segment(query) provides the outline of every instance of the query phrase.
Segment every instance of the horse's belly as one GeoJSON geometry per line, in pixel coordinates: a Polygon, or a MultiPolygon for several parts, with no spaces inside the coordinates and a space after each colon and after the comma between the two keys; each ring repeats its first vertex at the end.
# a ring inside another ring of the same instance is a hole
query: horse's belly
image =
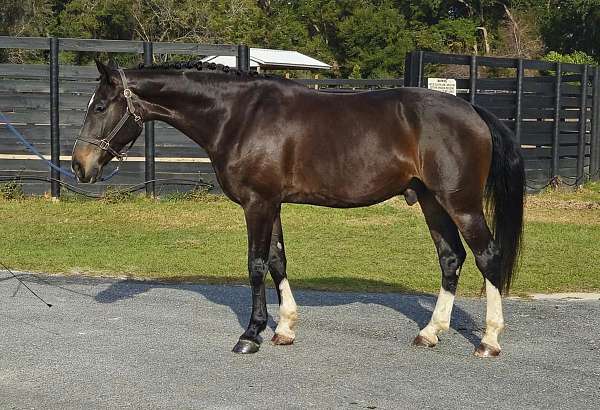
{"type": "Polygon", "coordinates": [[[334,207],[355,207],[366,206],[381,202],[403,192],[408,185],[412,176],[406,172],[401,172],[396,169],[388,169],[377,172],[370,171],[361,173],[352,172],[335,175],[314,175],[293,187],[285,198],[286,202],[302,203],[334,207]]]}

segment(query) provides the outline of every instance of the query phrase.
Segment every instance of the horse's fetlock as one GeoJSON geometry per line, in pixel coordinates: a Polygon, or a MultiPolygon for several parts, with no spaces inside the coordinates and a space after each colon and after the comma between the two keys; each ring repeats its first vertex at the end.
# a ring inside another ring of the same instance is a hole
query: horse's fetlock
{"type": "Polygon", "coordinates": [[[500,332],[505,328],[505,324],[503,320],[499,320],[489,319],[486,322],[487,329],[492,329],[498,332],[500,332]]]}

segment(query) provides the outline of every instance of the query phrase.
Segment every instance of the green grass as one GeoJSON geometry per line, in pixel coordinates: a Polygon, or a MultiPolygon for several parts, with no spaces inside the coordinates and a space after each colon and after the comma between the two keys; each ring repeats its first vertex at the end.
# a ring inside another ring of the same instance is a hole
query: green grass
{"type": "MultiPolygon", "coordinates": [[[[56,273],[124,276],[170,280],[246,283],[246,232],[241,208],[225,199],[208,195],[183,195],[157,201],[136,197],[117,200],[93,201],[69,199],[56,203],[43,199],[0,200],[1,261],[14,269],[56,273]]],[[[440,285],[439,267],[433,244],[418,206],[410,208],[395,200],[378,206],[348,210],[340,210],[298,205],[284,205],[282,213],[290,280],[295,288],[367,291],[437,292],[440,285]]],[[[589,191],[568,198],[552,193],[530,198],[521,268],[512,293],[575,291],[599,291],[600,286],[600,192],[585,188],[589,191]],[[583,196],[583,206],[573,206],[572,201],[583,196]]],[[[470,253],[459,284],[459,293],[469,295],[479,294],[482,280],[470,253]]]]}

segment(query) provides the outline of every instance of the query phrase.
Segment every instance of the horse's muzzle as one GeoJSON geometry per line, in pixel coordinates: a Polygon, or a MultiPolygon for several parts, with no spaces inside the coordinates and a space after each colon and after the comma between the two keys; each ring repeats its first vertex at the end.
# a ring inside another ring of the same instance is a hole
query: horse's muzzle
{"type": "Polygon", "coordinates": [[[72,169],[78,181],[84,183],[95,183],[100,175],[101,167],[93,166],[88,169],[81,164],[77,159],[72,159],[72,169]]]}

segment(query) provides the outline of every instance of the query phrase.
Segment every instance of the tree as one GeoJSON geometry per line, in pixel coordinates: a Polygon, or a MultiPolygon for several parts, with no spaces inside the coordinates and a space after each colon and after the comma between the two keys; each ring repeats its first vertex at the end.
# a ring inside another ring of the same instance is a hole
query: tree
{"type": "Polygon", "coordinates": [[[45,36],[47,33],[47,28],[48,24],[52,18],[52,8],[49,0],[24,0],[20,1],[10,0],[0,0],[0,35],[21,36],[45,36]]]}
{"type": "MultiPolygon", "coordinates": [[[[50,1],[46,0],[24,0],[20,1],[10,0],[0,0],[0,35],[11,36],[46,36],[48,33],[47,28],[53,17],[50,1]]],[[[12,49],[8,51],[4,49],[0,51],[0,61],[8,61],[12,63],[34,62],[38,62],[44,58],[43,53],[37,51],[12,49]]]]}
{"type": "Polygon", "coordinates": [[[131,1],[125,0],[73,0],[64,4],[64,7],[57,16],[51,32],[55,35],[65,37],[90,38],[121,39],[133,39],[135,30],[135,21],[132,15],[132,10],[131,1]]]}
{"type": "Polygon", "coordinates": [[[548,15],[543,25],[542,33],[548,50],[554,50],[563,53],[572,53],[576,51],[582,51],[592,56],[597,60],[600,60],[600,0],[562,0],[560,1],[549,1],[548,15]]]}
{"type": "Polygon", "coordinates": [[[368,2],[355,2],[349,13],[341,18],[337,27],[337,39],[340,46],[337,52],[344,64],[342,72],[345,76],[349,75],[354,65],[360,66],[363,76],[367,78],[399,77],[403,71],[404,59],[405,54],[413,48],[413,40],[403,15],[394,7],[390,1],[382,1],[377,4],[364,4],[368,2]]]}

